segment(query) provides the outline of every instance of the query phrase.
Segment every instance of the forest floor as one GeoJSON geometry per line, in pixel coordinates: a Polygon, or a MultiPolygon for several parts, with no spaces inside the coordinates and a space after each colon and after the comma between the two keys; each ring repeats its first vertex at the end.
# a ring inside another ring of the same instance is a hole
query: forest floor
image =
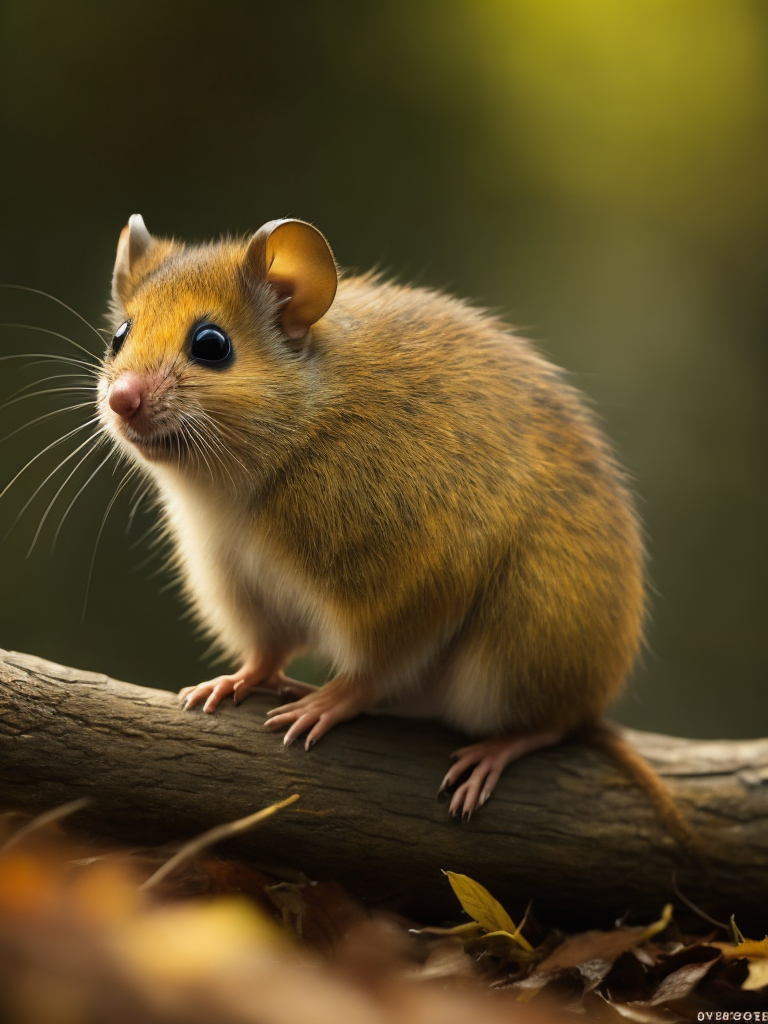
{"type": "MultiPolygon", "coordinates": [[[[144,1024],[438,1024],[587,1021],[687,1022],[697,1020],[768,1021],[768,938],[744,938],[736,921],[718,922],[701,917],[701,928],[693,934],[679,931],[673,904],[655,909],[656,920],[631,925],[619,919],[611,930],[570,934],[538,924],[533,906],[519,923],[474,879],[447,872],[456,900],[455,921],[410,921],[384,907],[365,906],[347,893],[343,880],[315,882],[289,870],[269,875],[245,862],[217,857],[209,847],[222,833],[189,844],[174,856],[167,850],[120,847],[70,833],[65,809],[33,820],[12,811],[0,817],[0,1020],[13,1024],[144,1024]]],[[[279,814],[286,801],[260,816],[279,814]]]]}

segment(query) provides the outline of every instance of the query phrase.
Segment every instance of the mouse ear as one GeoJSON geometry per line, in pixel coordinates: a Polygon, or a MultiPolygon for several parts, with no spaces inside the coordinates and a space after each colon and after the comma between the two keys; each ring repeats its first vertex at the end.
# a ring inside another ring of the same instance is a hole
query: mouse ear
{"type": "Polygon", "coordinates": [[[133,273],[136,264],[149,250],[153,244],[153,240],[140,214],[130,215],[129,221],[120,234],[112,279],[112,298],[117,303],[125,303],[132,293],[135,282],[133,273]]]}
{"type": "Polygon", "coordinates": [[[262,226],[250,240],[246,257],[246,267],[259,282],[267,281],[281,301],[280,324],[287,337],[297,340],[302,339],[311,327],[327,312],[335,296],[338,278],[336,264],[329,245],[322,233],[311,225],[297,219],[274,220],[262,226]]]}

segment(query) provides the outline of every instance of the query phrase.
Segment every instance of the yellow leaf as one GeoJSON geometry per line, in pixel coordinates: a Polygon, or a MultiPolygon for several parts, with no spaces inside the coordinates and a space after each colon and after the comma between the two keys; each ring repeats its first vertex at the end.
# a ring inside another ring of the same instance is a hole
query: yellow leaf
{"type": "Polygon", "coordinates": [[[533,950],[524,948],[525,941],[519,934],[517,929],[515,933],[500,930],[493,932],[488,932],[481,937],[470,940],[466,945],[476,950],[482,950],[496,957],[503,957],[521,963],[529,962],[538,959],[537,953],[533,950]]]}
{"type": "Polygon", "coordinates": [[[741,987],[746,990],[758,990],[768,985],[768,960],[762,958],[750,961],[749,968],[749,976],[741,987]]]}
{"type": "Polygon", "coordinates": [[[672,918],[673,912],[673,905],[669,903],[664,906],[660,919],[648,926],[638,939],[638,943],[646,941],[664,930],[669,924],[672,918]]]}
{"type": "Polygon", "coordinates": [[[480,884],[465,875],[449,871],[444,871],[456,896],[465,912],[489,932],[506,932],[523,948],[529,952],[533,952],[533,947],[520,933],[518,928],[499,902],[480,884]]]}
{"type": "Polygon", "coordinates": [[[738,945],[734,945],[722,943],[709,943],[720,948],[725,956],[738,958],[745,957],[758,959],[768,958],[768,936],[764,939],[759,941],[755,940],[747,940],[743,939],[738,945]]]}
{"type": "Polygon", "coordinates": [[[272,920],[254,905],[239,897],[226,897],[210,902],[194,902],[165,905],[144,915],[121,930],[119,943],[126,963],[143,976],[172,980],[210,976],[248,951],[273,949],[285,940],[272,920]]]}

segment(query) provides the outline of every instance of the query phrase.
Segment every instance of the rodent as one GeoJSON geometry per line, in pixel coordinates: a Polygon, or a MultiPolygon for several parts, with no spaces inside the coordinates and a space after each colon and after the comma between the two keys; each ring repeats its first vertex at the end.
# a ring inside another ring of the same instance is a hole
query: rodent
{"type": "Polygon", "coordinates": [[[302,220],[273,220],[245,239],[195,246],[151,237],[140,215],[132,216],[120,237],[112,283],[113,339],[98,386],[99,415],[116,442],[155,481],[187,597],[203,628],[240,667],[234,674],[181,690],[187,705],[211,711],[231,692],[238,703],[254,685],[287,690],[298,698],[269,714],[269,728],[287,728],[285,743],[305,734],[307,749],[336,723],[370,708],[429,715],[479,740],[460,751],[442,786],[454,789],[450,809],[466,818],[487,800],[505,764],[526,752],[558,742],[576,729],[597,725],[633,666],[641,645],[646,605],[643,539],[630,492],[603,433],[582,398],[560,371],[497,317],[442,293],[389,283],[373,275],[341,276],[324,235],[302,220]],[[290,659],[306,648],[332,662],[336,675],[320,690],[292,683],[282,673],[290,659]]]}

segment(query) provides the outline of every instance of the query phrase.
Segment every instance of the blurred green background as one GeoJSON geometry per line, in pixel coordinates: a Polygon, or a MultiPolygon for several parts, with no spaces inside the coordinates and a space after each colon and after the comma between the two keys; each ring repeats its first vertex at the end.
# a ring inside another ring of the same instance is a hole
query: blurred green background
{"type": "MultiPolygon", "coordinates": [[[[0,280],[46,289],[101,326],[117,235],[130,213],[140,211],[152,231],[201,240],[227,232],[244,233],[277,216],[301,216],[322,227],[343,266],[388,268],[400,278],[474,297],[523,327],[593,400],[635,482],[649,536],[655,590],[650,650],[615,715],[630,725],[687,735],[740,737],[766,733],[766,379],[768,192],[768,5],[761,0],[432,0],[273,4],[235,0],[111,4],[86,0],[60,4],[7,0],[3,6],[2,114],[3,202],[0,280]]],[[[34,493],[81,434],[38,459],[0,500],[2,577],[0,644],[150,685],[177,688],[213,674],[146,535],[155,517],[145,505],[125,532],[131,504],[126,491],[113,506],[96,552],[84,622],[81,616],[96,536],[119,477],[106,465],[82,493],[63,526],[53,557],[50,548],[63,511],[98,463],[93,455],[60,493],[30,556],[26,557],[40,520],[75,458],[34,493]]],[[[0,410],[0,487],[47,444],[82,421],[84,411],[54,416],[10,438],[15,428],[71,400],[57,393],[0,410]]],[[[1,292],[0,319],[58,330],[96,351],[100,342],[74,317],[39,296],[1,292]]],[[[1,396],[67,367],[11,359],[0,363],[1,396]]],[[[1,353],[71,351],[51,336],[3,327],[1,353]]]]}

